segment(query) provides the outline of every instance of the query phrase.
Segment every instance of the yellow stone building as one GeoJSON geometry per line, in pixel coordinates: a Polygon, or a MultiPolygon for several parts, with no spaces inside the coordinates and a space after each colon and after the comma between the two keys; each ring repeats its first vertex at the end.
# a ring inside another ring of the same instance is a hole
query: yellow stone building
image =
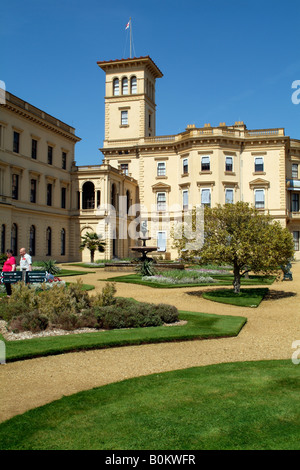
{"type": "Polygon", "coordinates": [[[102,257],[110,258],[114,256],[123,257],[128,256],[130,240],[118,231],[127,232],[123,227],[130,224],[132,218],[126,216],[127,205],[135,203],[138,196],[137,182],[132,178],[106,164],[94,166],[76,166],[74,158],[75,144],[80,140],[75,133],[75,129],[6,91],[6,102],[0,106],[0,205],[1,253],[11,248],[17,256],[20,248],[24,246],[35,260],[55,259],[60,262],[69,261],[89,260],[89,250],[79,251],[81,237],[87,232],[95,231],[101,235],[106,243],[106,252],[102,257]],[[116,208],[116,214],[111,214],[111,202],[116,208]]]}
{"type": "Polygon", "coordinates": [[[75,135],[75,129],[34,106],[7,92],[5,104],[0,105],[0,203],[1,253],[11,247],[16,253],[24,245],[36,260],[51,258],[60,261],[89,261],[89,250],[79,251],[80,237],[89,231],[95,231],[103,236],[106,246],[106,253],[96,255],[95,259],[132,256],[131,247],[137,244],[136,220],[138,213],[146,223],[151,240],[148,244],[158,246],[157,254],[165,258],[177,258],[177,253],[172,247],[173,239],[169,236],[173,220],[194,206],[208,204],[212,206],[241,200],[252,204],[289,228],[294,238],[296,258],[300,258],[299,246],[300,220],[299,196],[300,192],[300,141],[286,136],[283,128],[248,130],[244,122],[235,122],[232,126],[221,123],[216,128],[207,123],[200,127],[190,123],[180,134],[156,136],[156,80],[164,75],[150,57],[145,57],[98,62],[98,66],[105,72],[105,135],[102,149],[103,164],[77,166],[75,160],[75,144],[81,139],[75,135]]]}
{"type": "Polygon", "coordinates": [[[155,130],[156,116],[156,107],[155,96],[156,80],[163,75],[149,56],[123,60],[97,62],[106,75],[105,118],[105,139],[101,150],[107,163],[116,168],[124,168],[138,181],[142,219],[147,220],[147,225],[152,238],[149,244],[157,244],[159,251],[167,257],[174,258],[177,254],[172,248],[172,239],[170,233],[171,222],[178,213],[199,204],[208,204],[212,206],[229,202],[244,201],[254,205],[262,211],[269,212],[274,219],[278,220],[293,233],[297,258],[299,255],[300,212],[299,205],[300,183],[299,169],[300,161],[300,141],[286,136],[283,128],[248,130],[244,122],[235,122],[233,126],[221,123],[215,128],[208,123],[199,128],[191,124],[182,132],[176,135],[156,136],[155,130]]]}

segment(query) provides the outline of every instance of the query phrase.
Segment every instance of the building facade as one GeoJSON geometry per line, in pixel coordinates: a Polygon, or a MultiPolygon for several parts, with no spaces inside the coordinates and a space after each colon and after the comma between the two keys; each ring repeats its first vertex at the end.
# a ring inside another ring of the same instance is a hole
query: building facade
{"type": "Polygon", "coordinates": [[[79,167],[74,163],[75,145],[80,139],[75,134],[75,129],[15,96],[7,92],[5,104],[0,105],[0,249],[2,253],[11,248],[17,256],[21,247],[25,247],[35,260],[55,259],[59,262],[89,260],[89,252],[86,248],[82,253],[79,249],[81,238],[86,232],[96,232],[103,237],[106,244],[106,250],[104,254],[97,253],[96,258],[127,257],[130,251],[128,238],[123,235],[133,218],[127,216],[129,204],[135,203],[138,196],[137,182],[128,175],[107,165],[87,166],[79,167]]]}
{"type": "Polygon", "coordinates": [[[115,61],[97,62],[106,75],[105,118],[105,139],[101,150],[107,163],[116,168],[125,168],[138,181],[142,219],[146,221],[152,238],[152,243],[157,244],[159,252],[172,259],[178,255],[172,247],[173,241],[171,236],[172,223],[178,215],[178,211],[184,211],[197,205],[214,205],[243,201],[252,204],[261,211],[270,213],[273,219],[278,220],[293,233],[296,254],[299,258],[300,214],[299,210],[300,178],[299,174],[300,156],[300,141],[286,136],[283,128],[248,130],[244,122],[235,122],[234,126],[221,123],[216,128],[207,123],[202,128],[191,124],[181,133],[175,135],[155,136],[156,109],[155,96],[156,79],[161,78],[162,74],[150,57],[115,61]],[[133,81],[137,86],[126,86],[133,81]]]}
{"type": "Polygon", "coordinates": [[[137,215],[146,224],[151,240],[149,244],[157,246],[157,254],[166,259],[176,258],[179,254],[174,250],[171,232],[174,220],[196,205],[213,205],[243,201],[248,202],[288,227],[294,238],[295,257],[300,259],[299,243],[300,225],[300,141],[286,136],[283,128],[248,130],[244,122],[235,122],[232,126],[221,122],[217,128],[205,123],[201,128],[190,123],[182,133],[164,136],[156,136],[156,80],[164,76],[151,58],[147,57],[98,62],[98,66],[105,72],[105,136],[102,149],[103,163],[98,165],[77,166],[75,160],[75,145],[81,139],[75,135],[75,129],[11,94],[6,92],[6,103],[0,106],[0,203],[1,253],[10,247],[17,254],[20,247],[24,245],[36,260],[51,258],[61,261],[89,261],[89,251],[79,251],[80,239],[86,232],[95,231],[102,236],[106,244],[106,252],[94,258],[125,258],[133,255],[131,247],[138,243],[137,215]]]}

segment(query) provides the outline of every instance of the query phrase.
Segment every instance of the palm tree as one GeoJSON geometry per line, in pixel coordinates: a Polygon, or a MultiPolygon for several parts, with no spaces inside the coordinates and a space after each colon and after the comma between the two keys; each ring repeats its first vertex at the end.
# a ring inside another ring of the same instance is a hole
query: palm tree
{"type": "Polygon", "coordinates": [[[105,248],[106,243],[102,240],[102,235],[98,236],[98,234],[94,232],[87,232],[84,236],[80,237],[82,238],[82,242],[79,248],[82,251],[86,248],[90,250],[91,262],[92,264],[94,261],[94,254],[97,249],[101,253],[105,252],[105,248]]]}

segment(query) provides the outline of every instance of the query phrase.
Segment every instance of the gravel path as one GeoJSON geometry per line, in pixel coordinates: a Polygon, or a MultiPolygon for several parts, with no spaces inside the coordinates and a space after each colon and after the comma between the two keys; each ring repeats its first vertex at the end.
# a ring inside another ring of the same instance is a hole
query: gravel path
{"type": "MultiPolygon", "coordinates": [[[[65,354],[43,358],[39,358],[0,365],[0,422],[29,410],[74,393],[128,378],[184,368],[227,362],[278,359],[291,359],[293,351],[292,346],[293,341],[300,340],[300,305],[299,301],[300,287],[300,262],[295,262],[292,269],[294,280],[285,282],[279,281],[270,286],[270,298],[263,301],[257,309],[244,308],[215,303],[196,296],[187,295],[187,292],[204,290],[204,288],[155,289],[143,286],[117,283],[117,295],[134,298],[141,301],[172,303],[179,309],[200,312],[246,316],[248,321],[237,338],[210,340],[135,346],[65,354]]],[[[96,274],[89,274],[82,276],[83,282],[96,285],[96,291],[101,291],[105,283],[104,279],[120,274],[98,270],[96,274]]],[[[68,279],[76,282],[76,276],[68,279]]]]}

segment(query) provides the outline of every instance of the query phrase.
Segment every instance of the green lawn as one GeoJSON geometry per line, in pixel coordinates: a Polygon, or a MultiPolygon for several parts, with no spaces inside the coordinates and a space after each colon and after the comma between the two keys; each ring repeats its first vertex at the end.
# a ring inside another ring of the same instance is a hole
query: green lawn
{"type": "Polygon", "coordinates": [[[57,277],[61,277],[72,276],[80,275],[91,274],[95,273],[95,271],[88,271],[76,270],[60,269],[62,270],[58,273],[57,277]]]}
{"type": "MultiPolygon", "coordinates": [[[[245,317],[218,315],[181,311],[179,318],[187,321],[187,325],[169,327],[169,326],[149,327],[143,328],[107,330],[107,331],[51,337],[35,338],[28,340],[6,341],[6,361],[8,362],[42,356],[59,354],[74,351],[105,348],[147,343],[153,343],[173,341],[179,341],[237,336],[247,321],[245,317]]],[[[0,341],[4,339],[0,334],[0,341]]]]}
{"type": "MultiPolygon", "coordinates": [[[[213,279],[217,280],[219,282],[215,284],[209,283],[196,283],[178,284],[153,282],[145,280],[142,280],[142,276],[138,274],[129,274],[110,278],[106,281],[115,282],[120,282],[136,284],[147,286],[154,288],[177,288],[186,287],[209,286],[232,286],[233,282],[233,276],[227,275],[212,275],[213,279]]],[[[273,283],[276,277],[272,276],[258,276],[251,275],[249,279],[243,278],[241,280],[241,285],[269,285],[273,283]]]]}
{"type": "Polygon", "coordinates": [[[299,431],[300,420],[299,403],[299,391],[300,385],[299,368],[287,360],[278,361],[243,362],[213,365],[157,374],[123,381],[73,395],[15,417],[0,425],[0,449],[49,450],[186,450],[300,450],[299,431]]]}
{"type": "Polygon", "coordinates": [[[104,262],[102,263],[96,263],[100,265],[96,266],[98,265],[91,265],[87,263],[79,263],[67,264],[66,266],[78,267],[82,267],[91,269],[98,268],[103,268],[104,266],[104,262]]]}
{"type": "Polygon", "coordinates": [[[239,294],[234,293],[232,289],[219,289],[212,291],[203,292],[202,295],[203,298],[217,302],[246,307],[258,307],[261,302],[265,296],[268,292],[269,288],[248,288],[246,289],[241,289],[239,294]]]}

